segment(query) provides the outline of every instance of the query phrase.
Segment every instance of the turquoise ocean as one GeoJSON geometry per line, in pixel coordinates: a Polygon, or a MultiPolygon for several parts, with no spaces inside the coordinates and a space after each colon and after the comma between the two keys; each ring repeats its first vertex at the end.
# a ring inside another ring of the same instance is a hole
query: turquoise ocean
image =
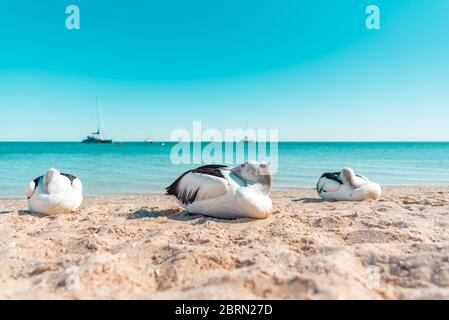
{"type": "MultiPolygon", "coordinates": [[[[170,152],[175,143],[167,142],[163,145],[159,142],[151,144],[140,143],[88,144],[77,143],[4,142],[0,144],[0,197],[23,197],[25,186],[31,180],[41,175],[50,167],[58,168],[62,172],[71,173],[81,178],[86,195],[164,193],[164,189],[184,171],[199,166],[195,164],[175,165],[170,160],[170,152]]],[[[314,188],[318,178],[324,171],[337,171],[346,166],[353,167],[357,173],[367,176],[372,180],[388,186],[449,185],[449,143],[427,142],[388,143],[362,142],[358,143],[290,142],[279,142],[278,147],[278,169],[274,177],[274,190],[298,187],[314,188]]]]}

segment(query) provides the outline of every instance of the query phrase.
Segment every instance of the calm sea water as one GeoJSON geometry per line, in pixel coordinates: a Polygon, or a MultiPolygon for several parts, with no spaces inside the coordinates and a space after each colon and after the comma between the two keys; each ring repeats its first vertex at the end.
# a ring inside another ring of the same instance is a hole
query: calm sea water
{"type": "MultiPolygon", "coordinates": [[[[73,173],[82,179],[86,195],[141,193],[163,193],[165,187],[171,183],[178,175],[197,165],[175,165],[170,162],[170,153],[173,143],[168,143],[164,146],[159,143],[150,144],[138,143],[116,143],[108,145],[87,145],[79,143],[0,143],[0,197],[22,197],[27,182],[42,174],[50,167],[55,167],[64,172],[73,173]]],[[[325,171],[336,171],[345,166],[351,166],[358,172],[384,185],[449,185],[449,143],[303,143],[283,142],[278,145],[278,171],[274,178],[274,189],[281,189],[295,187],[314,187],[319,176],[325,171]]]]}

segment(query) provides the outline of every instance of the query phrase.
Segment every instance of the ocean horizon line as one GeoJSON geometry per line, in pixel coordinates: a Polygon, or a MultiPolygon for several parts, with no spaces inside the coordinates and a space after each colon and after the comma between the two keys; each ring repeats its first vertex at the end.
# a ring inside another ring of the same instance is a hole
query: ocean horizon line
{"type": "MultiPolygon", "coordinates": [[[[449,140],[362,140],[320,140],[281,140],[273,142],[282,143],[449,143],[449,140]]],[[[156,140],[150,143],[143,140],[117,140],[112,142],[112,144],[127,143],[157,144],[158,143],[218,143],[227,143],[231,142],[236,143],[247,143],[270,142],[270,140],[251,141],[251,142],[227,140],[207,141],[183,141],[161,140],[156,140]]],[[[83,143],[82,140],[8,140],[6,141],[0,141],[0,143],[83,143]]]]}

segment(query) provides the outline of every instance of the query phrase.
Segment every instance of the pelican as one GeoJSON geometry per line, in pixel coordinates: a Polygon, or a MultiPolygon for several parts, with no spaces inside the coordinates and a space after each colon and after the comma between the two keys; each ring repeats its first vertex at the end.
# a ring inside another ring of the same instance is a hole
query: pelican
{"type": "Polygon", "coordinates": [[[170,186],[166,188],[167,194],[175,196],[178,200],[183,208],[192,214],[200,214],[213,217],[226,219],[241,218],[246,217],[258,219],[262,219],[268,217],[272,210],[272,202],[269,196],[272,184],[271,173],[268,164],[262,163],[255,161],[248,161],[236,167],[232,168],[222,165],[207,165],[188,171],[183,174],[174,182],[170,186]]]}
{"type": "Polygon", "coordinates": [[[83,200],[83,190],[81,181],[76,177],[70,174],[61,173],[56,169],[50,168],[46,174],[35,179],[28,184],[26,194],[30,211],[50,215],[61,213],[69,213],[78,210],[83,200]]]}
{"type": "Polygon", "coordinates": [[[369,179],[360,175],[356,175],[351,168],[344,168],[339,172],[324,173],[320,178],[317,184],[317,191],[321,198],[326,200],[347,201],[355,201],[378,200],[382,194],[382,190],[380,185],[374,182],[369,181],[369,179]]]}

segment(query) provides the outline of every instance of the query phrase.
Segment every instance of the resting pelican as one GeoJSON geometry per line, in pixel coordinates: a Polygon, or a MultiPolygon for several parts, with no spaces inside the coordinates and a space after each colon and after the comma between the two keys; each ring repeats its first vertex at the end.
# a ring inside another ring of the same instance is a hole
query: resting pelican
{"type": "Polygon", "coordinates": [[[73,212],[79,209],[83,200],[83,190],[81,180],[70,174],[60,173],[57,169],[51,168],[46,174],[35,179],[28,184],[26,194],[28,199],[28,203],[30,211],[40,213],[51,215],[61,213],[66,213],[73,212]]]}
{"type": "Polygon", "coordinates": [[[181,175],[176,181],[166,188],[167,194],[176,196],[183,208],[193,214],[201,214],[213,217],[227,219],[247,217],[260,219],[268,217],[272,210],[272,202],[269,196],[272,184],[271,173],[268,164],[262,163],[255,161],[248,161],[236,167],[232,168],[222,165],[206,165],[193,170],[188,171],[181,175]]]}
{"type": "Polygon", "coordinates": [[[378,200],[382,194],[382,190],[380,185],[374,182],[370,182],[368,178],[355,174],[351,168],[343,168],[341,172],[325,173],[319,179],[317,186],[317,191],[321,198],[326,200],[347,201],[355,201],[378,200]]]}

